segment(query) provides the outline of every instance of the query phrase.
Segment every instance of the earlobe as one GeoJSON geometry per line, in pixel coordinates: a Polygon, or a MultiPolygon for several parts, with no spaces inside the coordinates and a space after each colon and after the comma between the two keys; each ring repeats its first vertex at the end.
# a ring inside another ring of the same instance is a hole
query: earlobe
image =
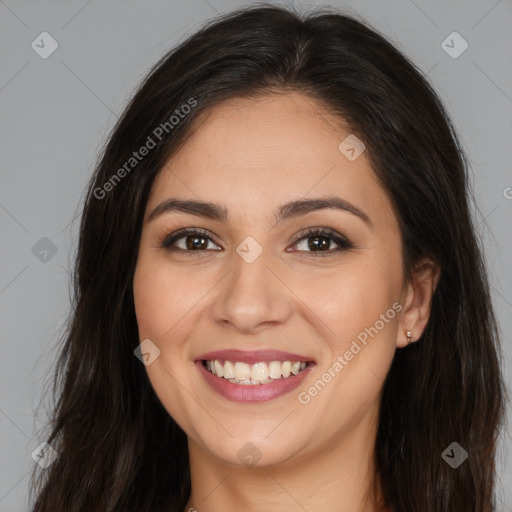
{"type": "Polygon", "coordinates": [[[411,281],[407,286],[406,299],[399,326],[396,345],[400,348],[404,347],[416,341],[421,337],[428,322],[430,315],[432,299],[440,277],[440,269],[438,265],[431,260],[427,259],[418,264],[413,273],[411,281]]]}

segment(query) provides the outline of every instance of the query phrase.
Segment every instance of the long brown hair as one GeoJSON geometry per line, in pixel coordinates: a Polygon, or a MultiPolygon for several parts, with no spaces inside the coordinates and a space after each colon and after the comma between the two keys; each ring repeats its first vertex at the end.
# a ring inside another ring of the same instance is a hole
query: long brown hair
{"type": "Polygon", "coordinates": [[[382,36],[362,22],[326,7],[303,15],[291,9],[264,4],[241,9],[213,20],[161,59],[142,83],[112,132],[93,175],[84,202],[74,277],[74,293],[72,309],[55,371],[53,392],[55,402],[45,438],[60,455],[45,471],[35,467],[32,477],[33,512],[156,512],[183,511],[191,489],[186,435],[161,405],[149,383],[144,367],[133,353],[139,342],[134,308],[132,284],[143,217],[151,185],[165,161],[184,143],[198,114],[229,98],[261,96],[273,91],[296,90],[320,102],[345,121],[366,146],[374,171],[395,207],[402,233],[406,277],[417,261],[427,256],[440,266],[441,276],[432,299],[430,320],[419,342],[397,351],[383,389],[376,455],[385,498],[395,512],[489,512],[494,509],[495,449],[504,413],[504,390],[500,367],[498,331],[481,250],[469,212],[468,166],[450,120],[433,89],[414,65],[382,36]],[[454,440],[470,454],[466,461],[455,470],[440,456],[454,440]],[[139,148],[151,145],[148,154],[134,162],[130,160],[139,148]],[[178,122],[169,121],[174,113],[180,117],[178,122]]]}

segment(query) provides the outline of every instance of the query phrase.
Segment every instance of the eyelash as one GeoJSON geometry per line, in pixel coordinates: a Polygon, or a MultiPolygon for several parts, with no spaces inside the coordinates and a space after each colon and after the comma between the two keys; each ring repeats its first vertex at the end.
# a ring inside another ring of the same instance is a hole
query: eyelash
{"type": "MultiPolygon", "coordinates": [[[[325,251],[300,251],[298,252],[313,254],[320,257],[329,256],[339,252],[349,250],[355,247],[349,239],[339,234],[331,228],[318,228],[312,227],[298,234],[293,243],[295,245],[310,238],[328,238],[335,242],[338,247],[325,251]]],[[[176,231],[165,237],[161,243],[161,247],[172,253],[187,253],[191,256],[193,255],[189,253],[197,253],[204,252],[209,249],[201,250],[186,250],[172,246],[173,243],[188,236],[199,235],[215,243],[208,233],[208,232],[200,228],[184,228],[176,231]]],[[[310,257],[304,255],[302,257],[310,257]]]]}

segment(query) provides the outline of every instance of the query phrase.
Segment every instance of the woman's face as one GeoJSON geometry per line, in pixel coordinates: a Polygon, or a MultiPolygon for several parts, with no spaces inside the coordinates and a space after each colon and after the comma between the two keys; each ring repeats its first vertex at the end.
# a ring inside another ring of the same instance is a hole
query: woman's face
{"type": "Polygon", "coordinates": [[[151,384],[162,403],[199,451],[229,463],[265,465],[295,461],[358,439],[367,442],[375,434],[381,390],[396,348],[405,342],[403,313],[407,299],[402,270],[401,235],[390,201],[376,179],[365,153],[351,138],[340,145],[351,133],[312,100],[294,92],[255,99],[233,99],[214,108],[203,118],[187,143],[168,161],[154,183],[146,209],[134,281],[134,296],[140,339],[150,354],[146,368],[151,384]],[[209,204],[203,208],[198,205],[162,208],[169,199],[209,204]],[[311,200],[338,200],[338,207],[316,209],[311,200]],[[204,366],[206,358],[223,370],[227,378],[211,374],[204,366]],[[287,362],[310,362],[297,376],[287,362]],[[237,378],[267,384],[241,384],[227,380],[237,378]],[[171,240],[171,235],[184,227],[195,233],[182,233],[171,240]]]}

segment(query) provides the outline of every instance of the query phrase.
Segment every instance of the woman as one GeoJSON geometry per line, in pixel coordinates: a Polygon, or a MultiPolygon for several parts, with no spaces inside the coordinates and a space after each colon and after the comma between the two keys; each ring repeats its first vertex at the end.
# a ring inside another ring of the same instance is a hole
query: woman
{"type": "Polygon", "coordinates": [[[34,512],[133,511],[307,510],[312,511],[489,512],[494,508],[495,446],[503,416],[503,385],[500,373],[498,336],[481,252],[469,214],[465,160],[452,126],[436,95],[415,67],[380,35],[359,21],[325,8],[304,17],[288,9],[264,5],[237,11],[213,21],[163,58],[140,87],[115,128],[89,186],[82,218],[75,279],[75,303],[57,371],[59,394],[47,441],[60,456],[33,484],[34,512]]]}

